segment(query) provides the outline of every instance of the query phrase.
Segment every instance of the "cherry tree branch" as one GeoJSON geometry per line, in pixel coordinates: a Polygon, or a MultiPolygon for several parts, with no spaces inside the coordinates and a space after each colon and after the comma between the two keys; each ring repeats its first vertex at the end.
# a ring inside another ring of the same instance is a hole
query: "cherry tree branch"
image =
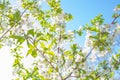
{"type": "Polygon", "coordinates": [[[9,29],[4,32],[0,38],[0,41],[12,28],[11,26],[9,29]]]}
{"type": "MultiPolygon", "coordinates": [[[[87,59],[94,49],[96,47],[93,47],[86,56],[83,62],[87,60],[87,59]]],[[[71,76],[73,72],[74,71],[78,68],[77,67],[65,78],[63,79],[65,80],[70,77],[74,77],[76,76],[71,76]]],[[[115,24],[116,19],[120,16],[120,14],[116,17],[115,17],[111,23],[111,24],[115,24]]]]}
{"type": "MultiPolygon", "coordinates": [[[[94,48],[94,46],[90,51],[85,58],[85,61],[87,59],[92,52],[94,48]]],[[[120,16],[120,14],[116,17],[115,17],[111,23],[111,24],[115,24],[115,20],[120,16]]],[[[101,43],[102,43],[102,42],[101,41],[101,43]]]]}
{"type": "Polygon", "coordinates": [[[119,17],[120,17],[120,13],[119,15],[115,17],[111,23],[111,24],[115,24],[115,20],[119,17]]]}
{"type": "MultiPolygon", "coordinates": [[[[47,58],[44,54],[44,52],[37,48],[34,44],[34,40],[28,37],[30,42],[31,42],[33,46],[35,46],[36,49],[42,56],[52,68],[56,71],[57,71],[57,72],[59,75],[61,79],[62,80],[63,80],[63,78],[59,71],[58,70],[47,58]]],[[[27,36],[27,35],[26,34],[26,36],[27,36]]]]}
{"type": "Polygon", "coordinates": [[[67,76],[62,80],[64,80],[68,79],[73,73],[77,68],[78,67],[74,68],[72,72],[67,76]]]}
{"type": "Polygon", "coordinates": [[[47,58],[44,54],[43,52],[42,54],[41,52],[36,46],[36,50],[40,53],[41,53],[41,55],[42,55],[44,59],[49,63],[47,64],[51,64],[50,65],[53,69],[57,71],[61,79],[62,80],[63,80],[63,78],[59,71],[58,70],[58,69],[53,66],[53,65],[47,58]]]}
{"type": "Polygon", "coordinates": [[[89,56],[92,52],[95,47],[93,47],[89,52],[85,58],[85,62],[89,56]]]}

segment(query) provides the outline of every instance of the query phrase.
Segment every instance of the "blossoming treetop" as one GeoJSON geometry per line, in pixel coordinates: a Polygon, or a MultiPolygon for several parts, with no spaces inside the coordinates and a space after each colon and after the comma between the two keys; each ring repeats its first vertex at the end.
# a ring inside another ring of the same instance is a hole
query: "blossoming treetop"
{"type": "Polygon", "coordinates": [[[73,80],[71,79],[79,80],[77,79],[84,80],[97,80],[108,79],[106,80],[114,79],[114,75],[116,75],[116,71],[120,71],[120,53],[114,53],[114,49],[113,49],[119,41],[118,42],[120,31],[120,25],[117,21],[120,15],[119,12],[120,8],[119,4],[115,9],[115,14],[113,14],[113,21],[109,24],[104,24],[104,20],[101,14],[100,14],[93,19],[91,20],[90,24],[87,24],[77,30],[67,31],[66,28],[66,23],[74,18],[71,14],[67,13],[61,8],[60,4],[60,0],[18,0],[18,7],[14,7],[7,1],[4,0],[0,2],[0,47],[6,46],[7,45],[11,47],[11,52],[13,55],[15,59],[14,58],[13,69],[14,67],[13,75],[15,80],[69,80],[73,80]],[[77,33],[81,38],[82,34],[86,34],[86,37],[84,47],[79,46],[78,44],[73,41],[75,37],[77,33]],[[32,60],[29,65],[26,65],[26,63],[24,63],[24,60],[29,58],[32,60]],[[47,9],[43,9],[44,5],[41,4],[48,4],[46,5],[50,7],[47,9]],[[93,62],[97,61],[99,62],[93,64],[93,62]],[[23,52],[21,51],[25,49],[23,48],[27,49],[23,52]],[[100,60],[98,61],[98,59],[102,59],[100,60]]]}

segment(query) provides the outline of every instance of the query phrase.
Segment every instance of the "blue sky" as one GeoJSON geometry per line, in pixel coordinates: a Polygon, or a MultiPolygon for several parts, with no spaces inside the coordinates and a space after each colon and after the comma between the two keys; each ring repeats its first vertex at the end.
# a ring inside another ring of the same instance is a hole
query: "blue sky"
{"type": "MultiPolygon", "coordinates": [[[[90,23],[91,18],[92,19],[99,14],[103,14],[103,19],[104,17],[105,21],[104,23],[111,23],[113,19],[112,16],[113,15],[115,6],[120,3],[120,0],[68,0],[70,1],[66,0],[61,0],[61,6],[65,12],[67,12],[72,14],[74,18],[73,20],[67,23],[67,30],[71,29],[70,30],[78,29],[80,25],[85,25],[86,23],[90,23]]],[[[77,43],[81,43],[79,44],[83,46],[84,44],[85,38],[84,38],[85,36],[81,37],[77,37],[75,41],[77,43]]]]}
{"type": "Polygon", "coordinates": [[[71,22],[70,21],[68,25],[69,29],[75,29],[79,27],[80,25],[84,25],[90,21],[90,19],[94,18],[95,16],[101,13],[105,19],[106,24],[107,23],[111,23],[111,22],[113,19],[111,17],[114,11],[112,10],[114,9],[116,5],[120,3],[120,0],[68,0],[70,1],[66,0],[61,0],[61,6],[64,10],[66,12],[71,13],[74,17],[74,18],[71,22]]]}

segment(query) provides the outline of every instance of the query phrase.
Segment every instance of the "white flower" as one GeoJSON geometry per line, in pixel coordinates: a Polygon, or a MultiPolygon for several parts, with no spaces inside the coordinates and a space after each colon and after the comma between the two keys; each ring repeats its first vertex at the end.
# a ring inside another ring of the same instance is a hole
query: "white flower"
{"type": "Polygon", "coordinates": [[[19,6],[23,5],[22,4],[22,1],[20,0],[16,0],[19,6]]]}
{"type": "Polygon", "coordinates": [[[63,12],[64,13],[57,15],[59,16],[51,16],[52,24],[57,24],[61,26],[61,25],[65,25],[65,18],[64,20],[65,13],[63,12]]]}
{"type": "Polygon", "coordinates": [[[120,10],[120,8],[114,8],[114,12],[116,12],[120,10]]]}
{"type": "Polygon", "coordinates": [[[88,48],[83,48],[82,53],[85,55],[87,55],[90,50],[90,47],[86,47],[88,48]]]}
{"type": "Polygon", "coordinates": [[[98,55],[98,57],[103,57],[108,53],[107,49],[106,51],[100,51],[98,55]]]}
{"type": "Polygon", "coordinates": [[[90,47],[91,47],[93,42],[92,41],[90,38],[91,35],[92,37],[92,33],[91,32],[87,30],[86,32],[87,36],[86,34],[85,46],[84,44],[85,48],[90,47]]]}
{"type": "Polygon", "coordinates": [[[91,57],[90,58],[90,59],[93,63],[96,59],[96,55],[95,55],[91,57]]]}
{"type": "Polygon", "coordinates": [[[77,30],[82,30],[83,28],[83,26],[79,26],[79,29],[77,30]]]}
{"type": "Polygon", "coordinates": [[[80,62],[82,58],[81,56],[77,54],[76,57],[75,62],[80,62]]]}
{"type": "Polygon", "coordinates": [[[93,63],[95,61],[97,57],[96,54],[98,53],[98,49],[94,49],[92,52],[92,54],[90,55],[90,59],[93,63]]]}
{"type": "Polygon", "coordinates": [[[117,24],[117,28],[120,29],[120,24],[117,24]]]}
{"type": "Polygon", "coordinates": [[[96,22],[95,25],[98,26],[99,26],[99,22],[96,22]]]}
{"type": "Polygon", "coordinates": [[[71,36],[75,35],[73,34],[75,33],[71,30],[68,30],[68,34],[71,36]]]}

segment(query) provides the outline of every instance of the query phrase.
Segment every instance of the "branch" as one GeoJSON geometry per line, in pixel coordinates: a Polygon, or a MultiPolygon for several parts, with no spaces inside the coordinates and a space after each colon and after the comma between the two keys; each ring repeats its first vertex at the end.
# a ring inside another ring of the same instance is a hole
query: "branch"
{"type": "Polygon", "coordinates": [[[85,58],[85,62],[86,60],[92,52],[94,48],[94,46],[89,52],[85,58]]]}
{"type": "Polygon", "coordinates": [[[6,31],[4,32],[0,38],[0,40],[13,28],[11,27],[6,31]]]}
{"type": "MultiPolygon", "coordinates": [[[[86,61],[86,60],[92,52],[94,48],[94,46],[89,52],[85,58],[84,61],[86,61]]],[[[74,71],[78,68],[77,67],[75,68],[74,69],[64,80],[65,80],[70,77],[71,77],[71,76],[73,72],[74,71]]]]}
{"type": "MultiPolygon", "coordinates": [[[[86,61],[89,56],[92,52],[95,47],[92,48],[89,52],[85,58],[84,61],[86,61]]],[[[69,78],[69,77],[76,77],[76,76],[71,76],[74,70],[76,70],[77,69],[77,66],[64,80],[66,80],[67,78],[69,78]]],[[[111,24],[115,24],[115,21],[120,16],[120,14],[116,17],[114,19],[111,24]]],[[[78,77],[78,76],[77,77],[78,77]]]]}
{"type": "MultiPolygon", "coordinates": [[[[54,66],[47,58],[44,54],[44,52],[43,52],[36,47],[35,47],[36,49],[42,56],[53,69],[58,72],[59,76],[60,76],[61,80],[63,80],[63,78],[61,74],[60,73],[57,68],[54,67],[54,66]]],[[[33,39],[29,38],[29,39],[33,46],[35,46],[34,44],[33,40],[34,41],[33,39]]],[[[27,35],[26,34],[26,36],[27,36],[27,35]]]]}
{"type": "MultiPolygon", "coordinates": [[[[60,29],[58,41],[58,44],[61,42],[61,37],[62,39],[61,32],[61,27],[60,29]]],[[[59,55],[60,52],[60,47],[58,46],[57,51],[59,55]]]]}
{"type": "Polygon", "coordinates": [[[78,68],[77,67],[75,68],[74,69],[70,74],[63,79],[64,80],[65,80],[71,76],[73,72],[74,71],[78,68]]]}
{"type": "Polygon", "coordinates": [[[69,76],[72,77],[80,78],[80,76],[69,76]]]}
{"type": "Polygon", "coordinates": [[[47,58],[44,54],[45,53],[42,53],[41,52],[36,46],[36,50],[40,53],[41,53],[41,55],[42,55],[45,60],[50,64],[53,69],[57,71],[61,79],[62,80],[63,80],[63,78],[59,71],[58,70],[58,69],[53,66],[53,65],[47,58]]]}
{"type": "MultiPolygon", "coordinates": [[[[0,41],[12,28],[16,26],[21,22],[19,21],[16,23],[6,31],[4,32],[0,38],[0,41]]],[[[28,7],[22,12],[22,13],[20,17],[24,16],[23,15],[26,11],[28,7]]]]}
{"type": "MultiPolygon", "coordinates": [[[[93,47],[89,52],[85,58],[84,61],[86,61],[86,60],[89,56],[95,47],[93,47]]],[[[73,72],[74,71],[78,68],[77,67],[75,68],[74,69],[64,80],[65,80],[70,77],[71,77],[71,76],[73,72]]],[[[83,61],[82,60],[82,62],[83,62],[83,61]]]]}
{"type": "Polygon", "coordinates": [[[111,23],[111,24],[115,24],[115,20],[120,16],[120,13],[119,15],[115,17],[111,23]]]}

